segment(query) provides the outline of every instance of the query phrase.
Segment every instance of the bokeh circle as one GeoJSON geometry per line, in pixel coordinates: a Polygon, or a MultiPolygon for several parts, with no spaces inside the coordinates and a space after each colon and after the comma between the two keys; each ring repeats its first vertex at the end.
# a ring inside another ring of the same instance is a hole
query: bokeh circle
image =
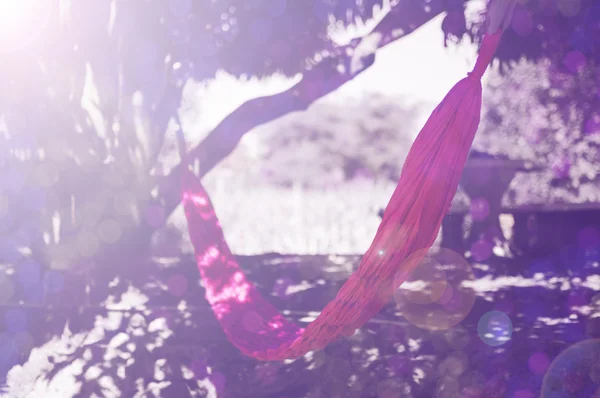
{"type": "Polygon", "coordinates": [[[479,321],[477,327],[478,334],[481,340],[486,344],[494,347],[502,345],[509,341],[512,338],[513,326],[511,319],[504,313],[500,311],[489,311],[482,316],[479,321]]]}
{"type": "Polygon", "coordinates": [[[396,278],[395,286],[401,285],[394,291],[394,298],[397,308],[410,323],[423,329],[432,330],[447,330],[457,325],[467,317],[474,305],[476,294],[469,282],[474,281],[475,277],[471,267],[463,256],[451,250],[443,248],[436,252],[429,252],[419,251],[408,257],[401,265],[396,278]],[[408,272],[414,265],[414,271],[407,276],[408,272]],[[417,261],[418,265],[411,264],[417,261]]]}
{"type": "Polygon", "coordinates": [[[592,339],[582,341],[571,346],[558,355],[550,365],[543,379],[541,394],[541,398],[592,397],[600,396],[600,339],[592,339]]]}

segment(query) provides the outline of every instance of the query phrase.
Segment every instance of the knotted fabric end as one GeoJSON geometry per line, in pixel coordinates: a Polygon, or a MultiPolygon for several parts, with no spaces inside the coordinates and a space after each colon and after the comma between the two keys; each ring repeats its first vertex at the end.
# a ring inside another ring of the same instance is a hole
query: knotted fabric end
{"type": "Polygon", "coordinates": [[[493,34],[484,34],[482,42],[479,51],[479,55],[477,59],[476,63],[472,71],[468,75],[479,80],[481,79],[491,61],[500,41],[502,35],[502,31],[500,30],[493,34]]]}

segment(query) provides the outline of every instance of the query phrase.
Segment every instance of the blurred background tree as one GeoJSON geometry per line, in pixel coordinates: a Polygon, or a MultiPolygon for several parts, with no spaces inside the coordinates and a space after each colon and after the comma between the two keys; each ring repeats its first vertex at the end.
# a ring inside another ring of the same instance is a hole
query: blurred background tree
{"type": "Polygon", "coordinates": [[[567,202],[597,201],[599,196],[598,183],[600,176],[600,113],[589,106],[596,102],[595,83],[588,77],[575,75],[555,67],[547,60],[536,62],[522,60],[514,66],[509,75],[504,76],[496,72],[491,72],[484,95],[484,115],[479,132],[474,143],[474,148],[493,154],[505,155],[510,158],[531,160],[548,166],[546,172],[519,176],[513,184],[527,186],[540,192],[528,194],[545,201],[560,200],[567,202]]]}
{"type": "Polygon", "coordinates": [[[401,98],[392,98],[379,94],[372,94],[357,98],[349,98],[343,103],[323,102],[310,107],[306,112],[292,114],[281,118],[265,127],[261,133],[268,147],[260,160],[263,174],[273,183],[288,186],[298,183],[305,187],[320,187],[338,184],[358,178],[364,178],[397,181],[400,175],[400,170],[412,142],[414,132],[417,128],[415,118],[418,114],[418,105],[405,105],[406,101],[401,98]]]}
{"type": "MultiPolygon", "coordinates": [[[[150,240],[178,204],[177,170],[163,170],[163,160],[175,156],[175,137],[183,89],[188,81],[206,81],[219,69],[237,76],[264,76],[276,73],[302,78],[287,92],[246,102],[222,122],[191,152],[199,161],[203,175],[231,152],[246,131],[294,111],[306,109],[312,102],[344,84],[372,64],[377,49],[412,32],[437,15],[446,13],[439,41],[458,40],[468,34],[476,42],[480,39],[483,16],[466,22],[464,0],[385,1],[373,0],[316,0],[312,1],[261,0],[135,0],[93,1],[33,0],[11,3],[2,10],[0,53],[0,192],[0,261],[3,267],[3,302],[62,305],[50,323],[45,313],[29,319],[29,325],[44,321],[44,327],[30,328],[36,345],[59,333],[67,320],[72,331],[89,329],[95,317],[85,317],[76,305],[106,303],[110,294],[116,302],[131,285],[141,288],[157,286],[147,266],[150,240]],[[378,14],[379,22],[371,33],[343,45],[332,42],[328,30],[371,17],[385,6],[387,12],[378,14]],[[5,282],[10,274],[15,282],[5,282]]],[[[582,112],[581,123],[594,126],[598,109],[599,7],[594,0],[531,0],[518,6],[512,28],[507,31],[496,57],[507,67],[523,57],[535,62],[547,60],[553,69],[570,75],[569,84],[557,86],[563,96],[549,98],[563,116],[572,103],[582,112]]],[[[389,167],[388,155],[378,164],[364,151],[359,158],[375,174],[389,167]]],[[[1,374],[28,354],[26,349],[1,362],[1,374]]],[[[348,179],[357,173],[356,160],[346,156],[342,168],[348,179]]],[[[391,130],[367,126],[375,134],[382,133],[382,146],[389,139],[391,130]]],[[[398,139],[388,153],[406,150],[409,143],[398,139]]],[[[341,142],[331,141],[319,149],[330,155],[341,142]]],[[[5,330],[20,330],[22,323],[10,321],[5,330]]],[[[390,176],[396,176],[399,162],[392,162],[390,176]]],[[[397,112],[380,105],[374,112],[397,112]]],[[[362,136],[350,145],[361,145],[362,136]]],[[[327,136],[326,124],[320,130],[327,136]]]]}

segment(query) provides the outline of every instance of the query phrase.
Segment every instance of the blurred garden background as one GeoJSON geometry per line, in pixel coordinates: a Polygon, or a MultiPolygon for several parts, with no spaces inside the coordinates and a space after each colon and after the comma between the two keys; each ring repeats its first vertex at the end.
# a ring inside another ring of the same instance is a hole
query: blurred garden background
{"type": "Polygon", "coordinates": [[[599,261],[600,257],[600,3],[596,0],[520,0],[484,81],[482,119],[461,184],[427,265],[400,289],[399,298],[350,337],[294,361],[267,363],[247,358],[229,343],[205,300],[180,204],[177,134],[183,133],[197,172],[212,199],[227,240],[250,279],[287,316],[305,325],[332,299],[370,245],[412,142],[430,113],[450,88],[472,68],[484,27],[486,1],[475,0],[0,0],[0,396],[14,397],[600,397],[599,261]],[[435,283],[441,269],[445,283],[461,291],[460,300],[424,304],[410,297],[419,286],[435,283]],[[423,314],[438,314],[440,304],[448,321],[432,325],[423,314]]]}

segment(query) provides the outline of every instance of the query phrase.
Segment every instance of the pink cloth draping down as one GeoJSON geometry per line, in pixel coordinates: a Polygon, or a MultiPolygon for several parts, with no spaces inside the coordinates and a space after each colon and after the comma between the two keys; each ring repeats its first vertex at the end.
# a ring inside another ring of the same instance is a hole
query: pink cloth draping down
{"type": "Polygon", "coordinates": [[[358,270],[347,280],[333,300],[327,304],[318,317],[304,329],[289,321],[271,304],[265,300],[246,277],[229,249],[209,198],[199,181],[190,171],[184,171],[182,198],[197,262],[206,291],[206,297],[230,341],[245,354],[261,360],[280,360],[298,357],[310,351],[320,349],[341,336],[350,336],[392,299],[393,291],[408,278],[435,240],[446,212],[456,191],[480,119],[482,87],[480,80],[492,58],[501,36],[500,32],[484,37],[476,65],[471,73],[455,85],[432,113],[413,144],[403,167],[399,182],[391,198],[372,244],[363,257],[358,270]]]}

